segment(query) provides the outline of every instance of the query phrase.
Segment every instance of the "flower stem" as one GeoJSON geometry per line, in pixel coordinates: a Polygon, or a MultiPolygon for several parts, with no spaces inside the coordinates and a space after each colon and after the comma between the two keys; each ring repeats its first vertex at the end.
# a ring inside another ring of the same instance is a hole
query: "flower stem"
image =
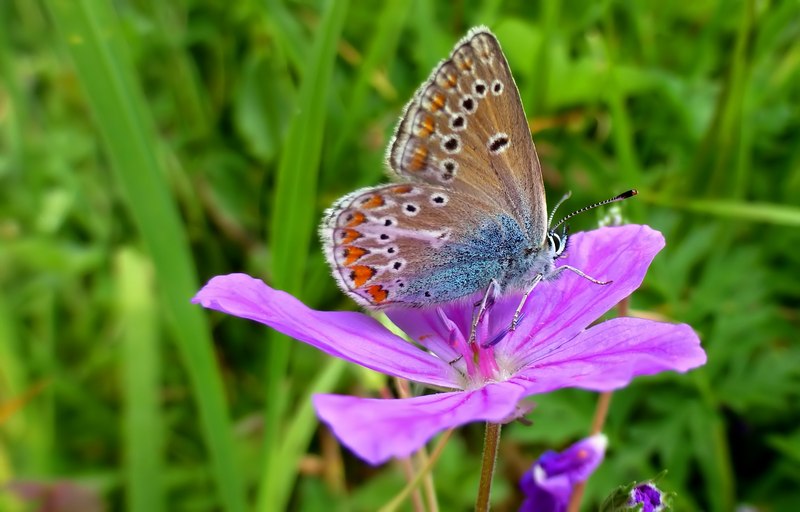
{"type": "Polygon", "coordinates": [[[381,508],[378,512],[392,512],[398,509],[416,487],[417,488],[436,463],[452,433],[454,429],[450,429],[444,432],[441,437],[424,467],[419,469],[414,479],[397,495],[388,503],[381,508]]]}
{"type": "Polygon", "coordinates": [[[486,512],[489,510],[491,487],[499,446],[499,442],[501,431],[501,425],[487,422],[486,425],[483,456],[479,488],[475,508],[476,512],[486,512]]]}
{"type": "Polygon", "coordinates": [[[604,392],[599,395],[590,433],[590,435],[601,433],[605,422],[610,405],[612,394],[609,390],[608,392],[604,392]]]}
{"type": "MultiPolygon", "coordinates": [[[[407,481],[407,485],[411,485],[415,478],[415,472],[414,463],[410,457],[397,460],[402,469],[407,481]]],[[[416,512],[425,511],[419,487],[415,486],[410,497],[412,505],[412,509],[416,512]]],[[[399,396],[403,398],[411,397],[408,382],[395,376],[394,382],[399,396]]],[[[415,455],[417,467],[421,468],[425,466],[425,461],[427,461],[427,453],[424,445],[415,455]],[[419,456],[424,454],[424,458],[419,456]]],[[[382,398],[387,399],[392,399],[391,391],[387,387],[383,387],[380,391],[382,398]]],[[[426,484],[428,480],[426,477],[426,484]]]]}
{"type": "MultiPolygon", "coordinates": [[[[398,459],[398,463],[402,469],[408,485],[409,484],[414,481],[415,475],[414,464],[413,466],[411,458],[398,459]]],[[[412,506],[412,510],[416,512],[425,511],[421,494],[418,488],[415,488],[411,493],[410,498],[412,506]]]]}
{"type": "MultiPolygon", "coordinates": [[[[433,473],[429,471],[423,476],[422,488],[424,492],[426,508],[427,512],[438,512],[439,510],[437,496],[433,479],[433,473]]],[[[415,457],[417,461],[417,466],[421,468],[428,466],[429,458],[427,451],[423,448],[416,452],[415,457]]]]}
{"type": "MultiPolygon", "coordinates": [[[[425,494],[425,501],[428,512],[438,512],[438,502],[432,472],[425,472],[422,488],[425,494]]],[[[395,376],[394,381],[398,394],[402,398],[407,398],[411,397],[411,393],[408,381],[395,376]]],[[[414,455],[417,467],[422,468],[427,467],[429,458],[426,448],[423,446],[414,455]]],[[[419,490],[415,490],[413,499],[415,504],[420,497],[419,490]]]]}

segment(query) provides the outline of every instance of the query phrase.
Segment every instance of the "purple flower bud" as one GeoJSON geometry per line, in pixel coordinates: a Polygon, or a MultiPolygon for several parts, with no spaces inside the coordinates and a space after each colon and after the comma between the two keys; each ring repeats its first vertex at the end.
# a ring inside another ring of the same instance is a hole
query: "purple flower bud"
{"type": "Polygon", "coordinates": [[[528,472],[524,474],[520,482],[521,488],[527,497],[519,510],[525,512],[561,512],[566,510],[571,495],[575,485],[586,480],[602,462],[607,444],[607,437],[602,434],[597,434],[572,445],[561,453],[550,451],[544,453],[528,472]]]}
{"type": "Polygon", "coordinates": [[[641,512],[658,512],[664,509],[664,504],[663,493],[651,482],[645,482],[638,485],[631,490],[630,497],[627,504],[631,507],[641,505],[641,512]]]}

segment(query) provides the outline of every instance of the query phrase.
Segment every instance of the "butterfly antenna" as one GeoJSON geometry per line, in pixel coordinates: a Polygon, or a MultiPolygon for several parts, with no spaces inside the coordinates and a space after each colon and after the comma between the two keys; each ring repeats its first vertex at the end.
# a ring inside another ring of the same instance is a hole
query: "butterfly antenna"
{"type": "Polygon", "coordinates": [[[571,197],[571,191],[568,191],[556,204],[552,210],[550,216],[549,215],[547,226],[551,225],[555,214],[558,209],[565,201],[571,197]]]}
{"type": "Polygon", "coordinates": [[[553,230],[571,218],[579,214],[594,208],[615,202],[621,201],[637,195],[638,191],[635,189],[631,189],[612,198],[589,205],[569,214],[563,218],[556,224],[551,226],[550,229],[553,230]]]}

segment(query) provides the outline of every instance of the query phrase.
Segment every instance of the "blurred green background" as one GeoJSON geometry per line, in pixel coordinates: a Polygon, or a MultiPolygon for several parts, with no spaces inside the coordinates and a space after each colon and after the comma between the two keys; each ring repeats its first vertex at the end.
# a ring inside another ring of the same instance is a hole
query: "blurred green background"
{"type": "MultiPolygon", "coordinates": [[[[2,0],[0,11],[0,482],[0,510],[40,510],[12,499],[25,483],[29,493],[84,500],[76,510],[91,510],[95,499],[112,511],[374,510],[401,490],[407,479],[398,463],[371,469],[340,448],[310,412],[308,395],[319,390],[374,395],[391,383],[271,333],[257,324],[204,311],[188,302],[200,285],[215,274],[247,271],[321,309],[355,308],[333,285],[315,231],[323,209],[343,193],[384,180],[383,151],[404,103],[470,26],[487,23],[499,36],[520,89],[540,155],[550,202],[572,189],[568,210],[634,187],[641,195],[622,206],[628,219],[663,230],[668,242],[632,303],[634,313],[690,323],[700,334],[710,362],[691,374],[643,378],[614,395],[606,432],[611,440],[607,460],[588,484],[586,510],[618,485],[669,471],[661,486],[677,493],[677,510],[800,510],[800,229],[800,1],[715,0],[648,2],[573,0],[450,2],[404,1],[2,0]]],[[[493,497],[496,510],[513,510],[520,501],[515,480],[545,448],[562,448],[588,431],[596,395],[565,390],[537,398],[532,427],[513,424],[505,430],[493,497]]],[[[441,510],[468,510],[476,494],[482,427],[474,424],[455,433],[434,471],[441,510]]],[[[573,230],[592,228],[605,210],[575,218],[573,230]]]]}

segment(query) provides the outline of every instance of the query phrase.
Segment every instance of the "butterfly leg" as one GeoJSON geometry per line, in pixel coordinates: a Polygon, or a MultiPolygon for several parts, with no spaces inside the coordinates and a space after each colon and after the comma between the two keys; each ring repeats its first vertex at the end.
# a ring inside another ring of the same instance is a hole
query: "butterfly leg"
{"type": "MultiPolygon", "coordinates": [[[[509,328],[493,338],[485,347],[492,346],[498,343],[509,333],[514,331],[522,317],[522,311],[526,303],[528,298],[535,288],[545,277],[541,274],[537,274],[527,290],[525,291],[515,312],[509,328]]],[[[555,269],[547,278],[550,279],[554,278],[564,271],[569,270],[586,279],[598,285],[607,285],[613,281],[601,281],[586,274],[579,269],[568,265],[564,265],[555,269]]]]}
{"type": "Polygon", "coordinates": [[[551,275],[553,278],[565,270],[568,270],[580,276],[581,277],[599,285],[607,285],[612,283],[614,281],[601,281],[586,274],[581,270],[571,266],[567,265],[562,265],[555,270],[551,275]]]}
{"type": "Polygon", "coordinates": [[[529,287],[524,293],[516,310],[512,319],[509,329],[510,332],[513,332],[516,328],[521,318],[522,311],[526,303],[529,296],[535,288],[543,278],[543,274],[537,274],[533,281],[529,287]]]}
{"type": "Polygon", "coordinates": [[[509,327],[505,329],[496,335],[487,343],[483,344],[483,348],[487,348],[495,345],[507,336],[511,332],[515,331],[518,324],[524,316],[522,312],[529,296],[537,285],[543,280],[543,274],[537,274],[528,288],[524,293],[515,312],[509,327]]]}
{"type": "Polygon", "coordinates": [[[481,301],[477,304],[478,310],[474,313],[470,331],[469,342],[471,344],[475,343],[477,332],[477,328],[485,313],[494,303],[499,290],[496,280],[492,279],[487,287],[487,288],[481,301]]]}

